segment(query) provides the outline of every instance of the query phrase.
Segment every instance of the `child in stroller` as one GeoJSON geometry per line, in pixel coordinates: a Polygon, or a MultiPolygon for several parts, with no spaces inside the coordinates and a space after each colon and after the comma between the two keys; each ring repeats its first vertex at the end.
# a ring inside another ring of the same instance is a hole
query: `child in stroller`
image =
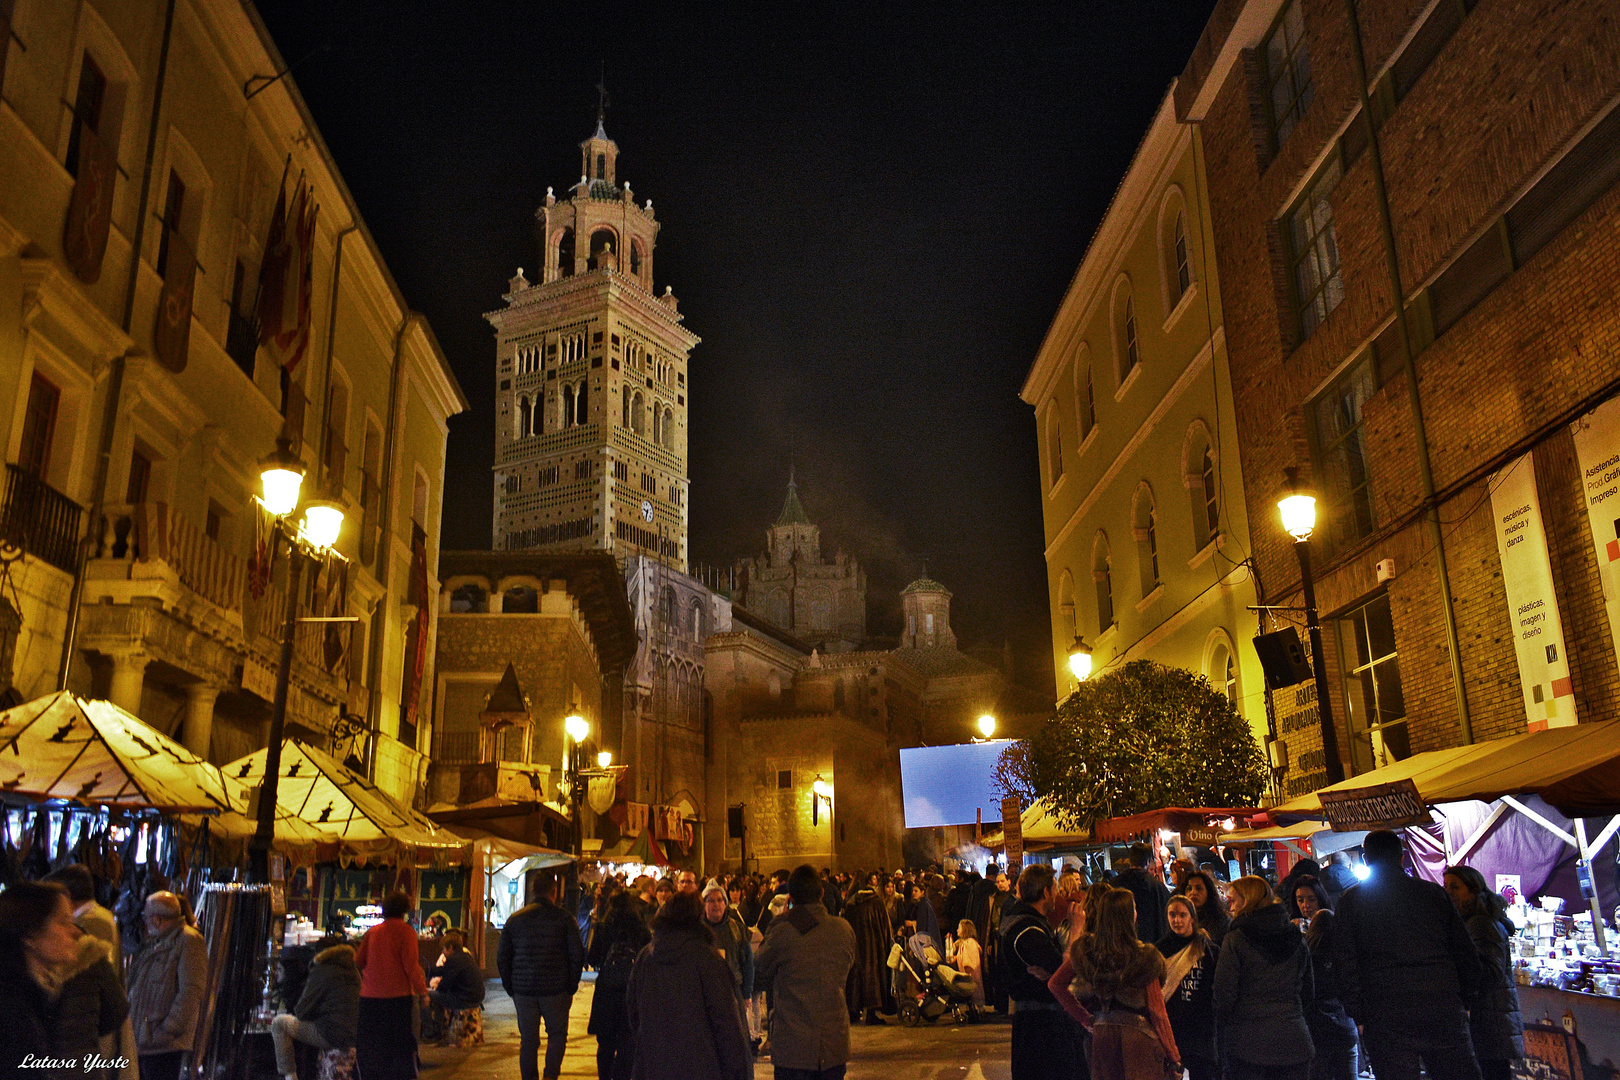
{"type": "Polygon", "coordinates": [[[888,962],[894,977],[899,1019],[904,1026],[916,1026],[925,1020],[931,1024],[949,1012],[958,1023],[972,1022],[978,1017],[973,1002],[975,986],[972,978],[945,964],[931,936],[922,932],[910,937],[903,948],[897,941],[892,947],[888,962]]]}

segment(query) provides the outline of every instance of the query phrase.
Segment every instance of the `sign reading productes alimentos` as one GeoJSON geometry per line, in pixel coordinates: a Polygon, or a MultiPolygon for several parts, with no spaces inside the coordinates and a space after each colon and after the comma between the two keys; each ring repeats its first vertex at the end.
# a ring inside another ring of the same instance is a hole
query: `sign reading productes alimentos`
{"type": "Polygon", "coordinates": [[[1433,821],[1427,806],[1412,780],[1405,779],[1387,784],[1355,789],[1320,791],[1317,796],[1332,830],[1341,832],[1366,831],[1428,824],[1433,821]]]}

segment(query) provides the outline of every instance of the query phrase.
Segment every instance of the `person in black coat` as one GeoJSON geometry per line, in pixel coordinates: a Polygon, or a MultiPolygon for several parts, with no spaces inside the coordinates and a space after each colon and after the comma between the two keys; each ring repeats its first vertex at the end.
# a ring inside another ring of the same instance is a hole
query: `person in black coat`
{"type": "Polygon", "coordinates": [[[1170,931],[1165,912],[1170,893],[1161,880],[1148,872],[1149,850],[1145,844],[1137,843],[1130,847],[1125,869],[1119,872],[1112,884],[1116,887],[1131,890],[1136,902],[1138,938],[1144,942],[1156,942],[1170,931]]]}
{"type": "MultiPolygon", "coordinates": [[[[1346,1012],[1341,999],[1333,958],[1332,945],[1335,913],[1323,904],[1316,906],[1310,918],[1304,938],[1311,955],[1315,999],[1306,1003],[1306,1018],[1316,1050],[1311,1071],[1311,1080],[1354,1080],[1357,1076],[1357,1036],[1355,1025],[1346,1012]]],[[[1303,898],[1310,895],[1302,884],[1296,890],[1303,898]]]]}
{"type": "Polygon", "coordinates": [[[1374,1073],[1382,1080],[1417,1078],[1421,1061],[1431,1080],[1481,1080],[1469,1030],[1467,1006],[1477,995],[1484,976],[1468,930],[1441,886],[1409,877],[1403,870],[1404,847],[1397,834],[1381,830],[1369,833],[1362,847],[1370,872],[1368,880],[1347,890],[1337,902],[1332,951],[1341,994],[1348,1014],[1363,1027],[1363,1039],[1374,1073]]]}
{"type": "Polygon", "coordinates": [[[504,990],[513,998],[520,1037],[520,1080],[538,1080],[537,1057],[540,1025],[543,1020],[547,1039],[544,1076],[558,1076],[565,1052],[570,1004],[579,984],[584,962],[584,946],[572,915],[556,904],[560,882],[552,875],[542,875],[536,882],[536,901],[515,912],[508,920],[500,938],[497,963],[504,990]]]}
{"type": "Polygon", "coordinates": [[[1471,866],[1446,867],[1444,878],[1446,890],[1466,926],[1482,963],[1482,992],[1470,1007],[1470,1033],[1484,1080],[1505,1080],[1512,1075],[1512,1062],[1524,1056],[1523,1023],[1513,974],[1509,940],[1517,929],[1507,915],[1505,900],[1487,887],[1482,874],[1471,866]]]}
{"type": "Polygon", "coordinates": [[[1200,926],[1195,905],[1186,895],[1172,896],[1167,906],[1167,919],[1172,930],[1155,944],[1167,963],[1167,974],[1164,981],[1165,1007],[1182,1060],[1191,1080],[1218,1080],[1220,1072],[1213,1007],[1213,981],[1220,948],[1200,926]]]}
{"type": "Polygon", "coordinates": [[[627,996],[627,1017],[634,1044],[633,1080],[745,1080],[752,1076],[752,1063],[744,1024],[738,1010],[731,971],[714,947],[712,937],[703,925],[702,907],[697,895],[682,893],[672,898],[653,919],[653,942],[641,950],[632,967],[627,996]]]}
{"type": "Polygon", "coordinates": [[[599,1080],[630,1080],[633,1063],[633,1041],[628,1017],[627,994],[632,966],[638,953],[650,940],[649,931],[633,906],[631,895],[621,892],[612,897],[596,925],[587,959],[598,973],[587,1029],[598,1041],[597,1062],[599,1080]]]}
{"type": "Polygon", "coordinates": [[[1315,998],[1310,955],[1300,933],[1263,879],[1250,875],[1232,882],[1233,922],[1222,944],[1216,968],[1213,1001],[1222,1052],[1227,1056],[1227,1080],[1307,1080],[1315,1048],[1305,1016],[1305,1003],[1315,998]]]}
{"type": "Polygon", "coordinates": [[[465,936],[460,930],[450,930],[445,933],[442,944],[443,952],[430,983],[429,995],[433,1003],[447,1011],[463,1010],[481,1005],[485,998],[486,984],[483,972],[478,964],[465,949],[465,936]]]}
{"type": "Polygon", "coordinates": [[[1221,943],[1230,925],[1231,917],[1212,876],[1205,870],[1193,870],[1180,891],[1194,904],[1200,929],[1217,945],[1221,943]]]}

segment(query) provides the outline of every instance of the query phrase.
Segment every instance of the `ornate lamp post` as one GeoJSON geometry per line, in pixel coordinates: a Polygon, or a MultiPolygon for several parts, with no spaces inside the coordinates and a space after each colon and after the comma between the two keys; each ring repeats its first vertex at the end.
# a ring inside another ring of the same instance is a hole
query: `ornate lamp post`
{"type": "Polygon", "coordinates": [[[1296,469],[1291,467],[1284,471],[1286,495],[1277,503],[1283,527],[1294,539],[1301,575],[1303,601],[1305,606],[1326,774],[1329,784],[1345,779],[1333,726],[1330,697],[1322,651],[1322,639],[1311,568],[1309,542],[1316,522],[1316,497],[1298,479],[1296,469]]]}
{"type": "Polygon", "coordinates": [[[581,759],[582,745],[590,733],[589,721],[577,714],[571,714],[564,719],[565,737],[565,780],[573,818],[575,855],[582,855],[583,837],[581,814],[581,806],[583,793],[582,774],[584,770],[581,759]]]}
{"type": "Polygon", "coordinates": [[[822,800],[826,801],[830,828],[831,824],[833,805],[832,799],[833,793],[832,786],[819,773],[815,778],[812,786],[813,796],[812,794],[813,825],[819,825],[819,810],[822,800]]]}
{"type": "MultiPolygon", "coordinates": [[[[257,501],[273,519],[270,556],[272,565],[278,548],[285,544],[288,555],[288,573],[284,619],[264,777],[259,796],[256,831],[250,845],[250,866],[256,882],[269,883],[269,861],[277,802],[281,746],[284,736],[287,702],[302,575],[306,559],[330,559],[345,517],[341,504],[327,500],[305,501],[302,521],[295,530],[291,519],[299,507],[304,466],[286,438],[278,440],[277,449],[261,463],[262,496],[257,501]]],[[[352,621],[349,616],[318,621],[352,621]]]]}

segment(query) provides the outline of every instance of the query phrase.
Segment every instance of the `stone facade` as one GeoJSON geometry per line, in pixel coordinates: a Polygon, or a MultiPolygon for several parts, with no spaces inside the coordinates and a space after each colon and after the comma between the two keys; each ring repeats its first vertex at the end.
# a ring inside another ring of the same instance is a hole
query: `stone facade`
{"type": "Polygon", "coordinates": [[[307,625],[297,631],[288,710],[289,732],[364,763],[381,786],[409,802],[420,784],[427,708],[412,726],[406,703],[418,643],[431,656],[435,619],[420,627],[413,569],[435,586],[447,419],[467,404],[428,326],[404,304],[290,76],[243,100],[242,74],[286,69],[251,6],[223,0],[181,6],[165,43],[165,5],[155,0],[114,4],[17,4],[0,65],[0,422],[8,466],[4,528],[21,553],[6,566],[23,610],[10,683],[26,699],[57,688],[81,547],[88,546],[67,687],[110,699],[219,763],[264,746],[284,608],[286,559],[280,559],[261,593],[248,583],[248,565],[265,526],[255,505],[260,461],[284,435],[306,464],[305,495],[339,499],[347,513],[338,547],[348,562],[314,581],[312,614],[359,616],[359,627],[307,625]],[[308,346],[289,373],[258,346],[253,300],[282,170],[289,197],[300,176],[320,209],[314,224],[308,346]],[[104,247],[66,226],[76,196],[110,208],[104,247]],[[159,348],[158,314],[190,300],[184,347],[159,348]]]}
{"type": "Polygon", "coordinates": [[[505,307],[486,316],[496,331],[497,414],[494,477],[494,545],[496,549],[611,550],[621,559],[644,553],[684,571],[689,562],[687,437],[689,352],[699,339],[682,327],[673,290],[653,296],[653,251],[659,227],[650,200],[638,208],[627,183],[616,182],[617,147],[599,124],[594,135],[581,144],[583,175],[562,201],[549,192],[535,219],[543,272],[533,285],[520,270],[511,280],[505,307]]]}
{"type": "MultiPolygon", "coordinates": [[[[1527,709],[1492,513],[1491,478],[1529,452],[1563,636],[1575,719],[1614,718],[1620,681],[1570,427],[1613,393],[1620,332],[1615,251],[1620,225],[1615,103],[1620,99],[1620,29],[1603,0],[1537,5],[1386,2],[1349,5],[1336,0],[1221,2],[1174,93],[1178,115],[1202,133],[1248,506],[1255,523],[1252,556],[1266,604],[1298,604],[1299,566],[1275,515],[1285,468],[1294,467],[1318,489],[1320,530],[1311,538],[1340,756],[1350,774],[1408,754],[1526,730],[1527,709]],[[1281,43],[1296,56],[1294,81],[1311,92],[1273,97],[1267,46],[1281,43]],[[1357,647],[1366,626],[1382,627],[1374,657],[1357,647]],[[1356,39],[1364,51],[1365,94],[1356,67],[1356,39]],[[1298,105],[1279,116],[1274,100],[1298,105]]],[[[1292,734],[1288,794],[1321,783],[1322,744],[1310,722],[1292,734]]]]}
{"type": "Polygon", "coordinates": [[[1202,146],[1195,128],[1178,123],[1173,99],[1164,99],[1085,254],[1023,386],[1022,399],[1034,408],[1040,463],[1057,699],[1074,689],[1067,653],[1078,636],[1093,650],[1093,675],[1140,658],[1201,673],[1230,697],[1261,740],[1268,733],[1264,679],[1249,640],[1255,633],[1256,582],[1246,563],[1250,540],[1223,317],[1222,285],[1213,256],[1202,146]]]}
{"type": "Polygon", "coordinates": [[[742,560],[736,565],[737,602],[822,651],[837,652],[858,648],[866,636],[866,575],[857,562],[840,551],[832,560],[822,560],[820,529],[810,520],[798,497],[795,481],[790,477],[783,510],[767,534],[767,552],[761,556],[742,560]]]}

